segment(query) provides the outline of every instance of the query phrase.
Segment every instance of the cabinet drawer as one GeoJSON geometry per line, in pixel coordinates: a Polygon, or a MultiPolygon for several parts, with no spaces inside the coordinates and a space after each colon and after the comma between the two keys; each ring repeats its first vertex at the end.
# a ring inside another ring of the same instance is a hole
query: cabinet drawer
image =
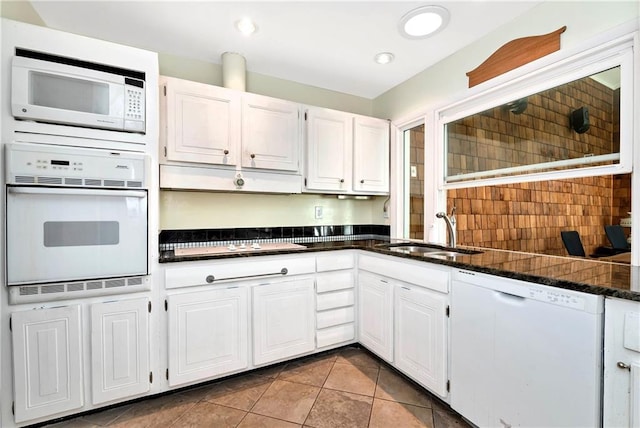
{"type": "Polygon", "coordinates": [[[320,348],[348,341],[351,341],[355,339],[355,332],[354,323],[337,326],[317,331],[316,336],[317,348],[320,348]]]}
{"type": "Polygon", "coordinates": [[[334,272],[318,275],[316,279],[316,287],[318,293],[321,293],[339,290],[353,288],[354,286],[354,276],[352,271],[342,271],[338,272],[334,272]]]}
{"type": "Polygon", "coordinates": [[[316,314],[316,328],[321,329],[342,324],[349,323],[353,322],[355,318],[355,311],[353,306],[348,307],[340,308],[326,311],[320,312],[316,314]]]}
{"type": "Polygon", "coordinates": [[[354,290],[345,290],[343,291],[335,292],[317,295],[316,306],[317,311],[331,309],[342,307],[354,305],[354,290]]]}
{"type": "Polygon", "coordinates": [[[426,262],[401,259],[393,256],[379,256],[359,255],[358,269],[367,271],[412,284],[444,293],[449,293],[449,284],[450,268],[440,266],[426,262]]]}
{"type": "Polygon", "coordinates": [[[355,260],[353,252],[339,252],[337,253],[332,253],[328,255],[318,255],[316,263],[317,268],[317,272],[322,272],[347,269],[352,269],[355,265],[355,260]]]}
{"type": "Polygon", "coordinates": [[[165,285],[167,289],[212,284],[216,284],[220,281],[241,280],[251,279],[257,276],[275,277],[282,277],[286,278],[290,276],[311,273],[315,272],[315,257],[278,257],[258,256],[248,261],[244,258],[234,260],[181,263],[179,267],[170,267],[165,270],[165,285]],[[279,274],[284,267],[288,270],[286,275],[279,274]],[[213,277],[212,283],[206,280],[209,276],[213,277]]]}

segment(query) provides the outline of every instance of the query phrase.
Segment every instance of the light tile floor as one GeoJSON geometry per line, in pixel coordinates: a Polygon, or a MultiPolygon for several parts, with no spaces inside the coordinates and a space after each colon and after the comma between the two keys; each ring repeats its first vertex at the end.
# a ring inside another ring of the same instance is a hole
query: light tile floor
{"type": "Polygon", "coordinates": [[[213,383],[79,417],[50,425],[47,427],[64,428],[121,427],[134,428],[157,427],[234,427],[287,428],[291,427],[344,428],[350,427],[401,428],[425,427],[436,428],[458,427],[465,428],[470,426],[444,404],[400,375],[367,351],[356,347],[347,347],[333,351],[281,364],[213,383]]]}

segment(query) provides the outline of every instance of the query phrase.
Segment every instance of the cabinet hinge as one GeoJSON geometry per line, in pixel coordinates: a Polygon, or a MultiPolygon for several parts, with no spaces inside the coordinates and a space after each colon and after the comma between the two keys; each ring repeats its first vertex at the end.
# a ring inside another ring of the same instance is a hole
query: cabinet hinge
{"type": "Polygon", "coordinates": [[[165,97],[167,94],[167,90],[166,86],[167,85],[163,86],[163,93],[165,97]]]}
{"type": "Polygon", "coordinates": [[[168,302],[165,298],[164,305],[165,311],[168,311],[168,302]]]}
{"type": "Polygon", "coordinates": [[[450,317],[450,307],[449,304],[446,308],[446,311],[445,312],[447,317],[450,317]]]}
{"type": "Polygon", "coordinates": [[[150,300],[148,303],[148,312],[151,313],[152,309],[152,304],[150,300]]]}
{"type": "Polygon", "coordinates": [[[450,380],[447,380],[446,387],[446,391],[449,392],[450,392],[450,380]]]}
{"type": "Polygon", "coordinates": [[[169,370],[167,367],[166,372],[166,379],[169,380],[169,370]]]}
{"type": "Polygon", "coordinates": [[[149,383],[151,383],[152,385],[153,381],[153,372],[150,372],[149,375],[149,383]]]}

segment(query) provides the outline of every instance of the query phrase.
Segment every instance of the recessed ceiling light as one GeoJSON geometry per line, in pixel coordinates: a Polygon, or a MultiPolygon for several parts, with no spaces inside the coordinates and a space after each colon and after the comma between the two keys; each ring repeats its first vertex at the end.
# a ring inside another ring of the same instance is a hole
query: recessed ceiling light
{"type": "Polygon", "coordinates": [[[419,39],[429,37],[444,29],[449,20],[449,13],[447,9],[439,6],[423,6],[410,11],[401,18],[399,25],[399,31],[405,37],[411,39],[419,39]]]}
{"type": "Polygon", "coordinates": [[[236,29],[237,28],[243,35],[247,36],[251,35],[257,31],[257,27],[255,23],[249,18],[243,18],[235,22],[236,29]]]}
{"type": "Polygon", "coordinates": [[[374,61],[379,64],[387,64],[393,61],[395,57],[392,53],[388,52],[381,52],[383,53],[379,53],[374,57],[374,61]]]}

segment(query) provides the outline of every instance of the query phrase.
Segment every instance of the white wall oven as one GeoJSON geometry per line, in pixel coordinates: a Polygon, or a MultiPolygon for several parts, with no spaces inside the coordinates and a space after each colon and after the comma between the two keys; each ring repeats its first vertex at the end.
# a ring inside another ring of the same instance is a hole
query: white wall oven
{"type": "Polygon", "coordinates": [[[148,230],[147,189],[145,178],[147,159],[143,153],[117,152],[106,150],[23,143],[6,144],[6,277],[8,286],[21,286],[20,294],[63,293],[73,291],[101,290],[139,284],[148,273],[148,230]]]}

